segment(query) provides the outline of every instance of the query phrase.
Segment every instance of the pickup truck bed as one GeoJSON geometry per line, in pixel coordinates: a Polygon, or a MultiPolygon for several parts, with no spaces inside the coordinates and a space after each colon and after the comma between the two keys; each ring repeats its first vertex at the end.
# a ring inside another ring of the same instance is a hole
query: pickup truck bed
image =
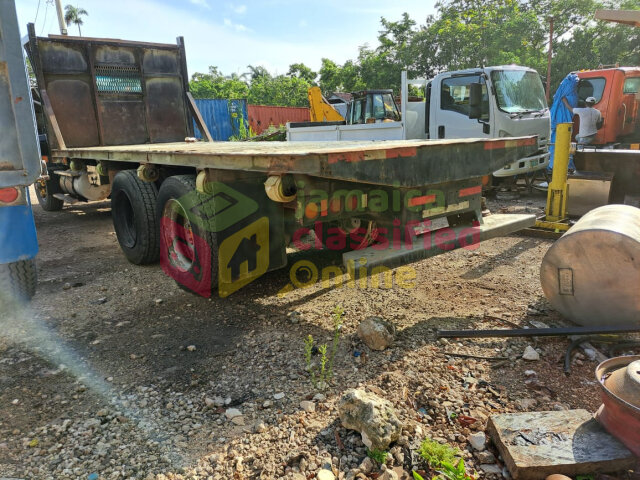
{"type": "Polygon", "coordinates": [[[282,173],[303,174],[339,180],[362,182],[373,184],[389,184],[396,183],[404,187],[412,187],[449,182],[487,175],[512,160],[528,154],[537,148],[536,137],[519,137],[507,140],[465,139],[430,141],[369,141],[333,143],[329,142],[258,142],[254,143],[228,142],[167,143],[73,148],[53,151],[53,158],[71,158],[100,161],[147,163],[158,165],[183,166],[227,170],[242,170],[275,174],[282,173]]]}

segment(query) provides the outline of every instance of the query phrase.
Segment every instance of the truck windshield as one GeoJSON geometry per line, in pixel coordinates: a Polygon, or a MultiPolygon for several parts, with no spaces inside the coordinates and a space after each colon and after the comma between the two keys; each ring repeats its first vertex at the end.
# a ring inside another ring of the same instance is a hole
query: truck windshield
{"type": "Polygon", "coordinates": [[[538,74],[530,71],[514,70],[496,70],[491,73],[491,78],[495,88],[498,107],[502,110],[509,113],[520,113],[543,110],[547,107],[542,83],[538,74]]]}

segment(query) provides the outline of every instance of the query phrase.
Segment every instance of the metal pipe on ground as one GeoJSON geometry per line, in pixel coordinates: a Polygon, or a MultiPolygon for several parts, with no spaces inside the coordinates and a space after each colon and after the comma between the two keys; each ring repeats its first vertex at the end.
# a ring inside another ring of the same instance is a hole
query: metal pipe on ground
{"type": "Polygon", "coordinates": [[[589,327],[572,327],[516,329],[465,330],[439,330],[435,333],[438,338],[489,338],[512,337],[553,336],[587,335],[608,334],[635,333],[640,332],[640,325],[632,326],[611,326],[589,327]]]}

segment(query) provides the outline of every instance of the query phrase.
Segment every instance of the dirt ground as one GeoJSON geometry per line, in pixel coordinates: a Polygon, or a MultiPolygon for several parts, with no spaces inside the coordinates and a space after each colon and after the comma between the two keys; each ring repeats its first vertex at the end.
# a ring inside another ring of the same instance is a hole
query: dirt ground
{"type": "MultiPolygon", "coordinates": [[[[595,363],[579,354],[568,377],[562,371],[562,361],[568,341],[560,338],[436,340],[435,329],[472,328],[505,328],[564,323],[543,298],[538,269],[551,240],[514,235],[482,243],[476,251],[459,250],[413,264],[417,277],[413,288],[323,288],[321,284],[279,296],[278,292],[289,283],[289,270],[270,273],[230,297],[205,299],[183,291],[155,265],[142,267],[129,264],[121,253],[112,227],[109,202],[66,206],[61,212],[47,213],[34,206],[40,246],[38,291],[28,309],[10,314],[0,337],[0,477],[44,479],[179,478],[313,478],[324,464],[339,478],[353,478],[366,455],[359,435],[340,426],[335,403],[347,388],[364,388],[392,402],[406,431],[386,463],[400,474],[411,469],[416,447],[426,435],[462,449],[469,471],[487,463],[502,467],[502,461],[473,453],[466,440],[470,432],[483,429],[489,415],[500,412],[578,408],[595,411],[600,402],[594,375],[595,363]],[[346,311],[331,382],[323,391],[312,386],[304,359],[304,339],[311,333],[318,344],[332,341],[332,312],[337,304],[346,311]],[[374,314],[395,323],[398,332],[394,346],[382,352],[368,351],[355,334],[360,321],[374,314]],[[474,426],[464,427],[452,419],[451,411],[479,419],[474,426]],[[538,361],[525,361],[520,357],[529,344],[541,353],[538,361]],[[450,353],[499,358],[484,360],[454,356],[450,353]],[[315,412],[300,407],[303,400],[313,402],[315,412]],[[230,409],[237,409],[241,414],[231,419],[230,409]]],[[[490,201],[491,211],[538,213],[545,200],[541,193],[508,202],[490,201]]],[[[309,257],[321,267],[339,261],[330,255],[293,253],[288,261],[309,257]]],[[[376,478],[377,470],[363,473],[364,478],[376,478]]]]}

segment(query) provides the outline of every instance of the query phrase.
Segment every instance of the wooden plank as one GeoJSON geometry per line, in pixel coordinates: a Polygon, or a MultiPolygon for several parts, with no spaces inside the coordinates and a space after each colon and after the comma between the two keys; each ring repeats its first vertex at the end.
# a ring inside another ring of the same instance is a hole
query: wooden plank
{"type": "Polygon", "coordinates": [[[207,142],[213,142],[213,139],[196,104],[191,92],[187,91],[186,94],[190,111],[193,116],[197,126],[201,133],[205,137],[207,142]]]}
{"type": "Polygon", "coordinates": [[[588,411],[580,409],[565,411],[529,412],[514,414],[503,414],[490,417],[487,430],[502,456],[514,480],[541,480],[552,474],[562,474],[573,477],[577,475],[621,471],[635,467],[635,456],[617,440],[604,430],[588,411]]]}
{"type": "Polygon", "coordinates": [[[66,145],[62,135],[54,112],[49,98],[46,89],[41,89],[40,92],[43,106],[48,119],[53,130],[53,133],[57,143],[59,150],[66,150],[66,145]]]}

